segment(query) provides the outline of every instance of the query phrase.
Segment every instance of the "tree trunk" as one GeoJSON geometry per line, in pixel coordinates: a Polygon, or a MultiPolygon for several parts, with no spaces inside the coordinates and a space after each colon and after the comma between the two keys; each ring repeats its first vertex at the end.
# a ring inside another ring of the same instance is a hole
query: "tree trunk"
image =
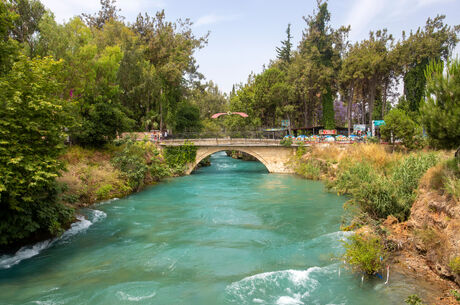
{"type": "Polygon", "coordinates": [[[305,97],[303,97],[304,114],[304,127],[309,127],[308,122],[308,117],[307,106],[307,102],[305,97]]]}
{"type": "Polygon", "coordinates": [[[369,111],[369,125],[373,124],[372,123],[374,106],[376,91],[376,86],[377,82],[375,78],[372,78],[370,82],[368,99],[369,111]]]}
{"type": "Polygon", "coordinates": [[[163,131],[163,113],[162,109],[163,101],[163,89],[161,89],[160,92],[160,105],[159,103],[160,109],[160,129],[159,127],[160,133],[163,131]]]}
{"type": "Polygon", "coordinates": [[[382,119],[383,119],[386,113],[385,114],[386,110],[387,97],[388,81],[388,80],[386,80],[384,84],[384,90],[382,100],[382,110],[381,115],[382,113],[382,119]]]}
{"type": "MultiPolygon", "coordinates": [[[[147,121],[148,120],[150,119],[146,116],[149,114],[150,110],[150,93],[147,98],[147,104],[145,117],[147,121]]],[[[150,124],[146,124],[145,126],[147,133],[150,129],[150,124]]]]}
{"type": "Polygon", "coordinates": [[[351,83],[348,95],[347,116],[348,124],[348,135],[349,137],[351,133],[352,115],[352,109],[354,90],[354,83],[352,80],[352,83],[351,83]]]}
{"type": "Polygon", "coordinates": [[[291,117],[288,113],[287,115],[288,121],[288,127],[289,135],[292,135],[291,121],[291,117]]]}
{"type": "Polygon", "coordinates": [[[312,112],[313,107],[312,106],[313,102],[313,98],[311,93],[309,93],[308,98],[309,96],[306,107],[307,111],[307,126],[305,127],[312,127],[313,125],[313,110],[312,112]]]}

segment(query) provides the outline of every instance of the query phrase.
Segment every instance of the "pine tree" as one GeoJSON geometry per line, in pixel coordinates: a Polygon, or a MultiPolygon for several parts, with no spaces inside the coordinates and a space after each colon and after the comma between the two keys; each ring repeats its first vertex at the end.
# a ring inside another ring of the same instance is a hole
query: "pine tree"
{"type": "Polygon", "coordinates": [[[282,41],[281,42],[282,47],[276,47],[277,57],[279,59],[284,63],[286,64],[290,64],[291,62],[291,54],[292,44],[291,40],[293,37],[291,36],[291,32],[290,30],[291,24],[288,24],[288,26],[286,30],[287,38],[286,40],[282,41]]]}

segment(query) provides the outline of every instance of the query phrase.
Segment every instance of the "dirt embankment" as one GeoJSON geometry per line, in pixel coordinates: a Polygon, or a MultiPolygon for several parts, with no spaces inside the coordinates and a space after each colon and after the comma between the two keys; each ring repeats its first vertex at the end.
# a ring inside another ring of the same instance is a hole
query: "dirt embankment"
{"type": "Polygon", "coordinates": [[[411,209],[411,215],[408,221],[399,223],[391,216],[384,222],[384,226],[389,233],[386,238],[396,248],[392,259],[394,267],[413,277],[439,287],[439,294],[432,296],[432,300],[425,300],[433,304],[459,304],[451,293],[453,289],[460,291],[460,275],[452,270],[452,262],[460,256],[460,204],[453,199],[441,194],[437,191],[428,189],[423,183],[418,192],[418,196],[411,209]]]}

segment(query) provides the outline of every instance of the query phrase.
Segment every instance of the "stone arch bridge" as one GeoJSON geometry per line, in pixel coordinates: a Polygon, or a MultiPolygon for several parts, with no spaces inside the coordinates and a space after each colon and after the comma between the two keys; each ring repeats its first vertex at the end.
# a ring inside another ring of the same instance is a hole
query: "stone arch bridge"
{"type": "MultiPolygon", "coordinates": [[[[186,174],[190,174],[196,167],[201,160],[217,152],[229,150],[241,151],[254,157],[265,165],[265,166],[270,173],[295,173],[288,165],[288,162],[295,153],[297,149],[295,146],[287,147],[280,145],[279,140],[259,139],[189,139],[197,148],[196,158],[194,162],[189,164],[186,174]]],[[[179,146],[184,144],[185,139],[176,139],[174,140],[164,140],[160,142],[160,146],[164,147],[171,146],[179,146]]]]}

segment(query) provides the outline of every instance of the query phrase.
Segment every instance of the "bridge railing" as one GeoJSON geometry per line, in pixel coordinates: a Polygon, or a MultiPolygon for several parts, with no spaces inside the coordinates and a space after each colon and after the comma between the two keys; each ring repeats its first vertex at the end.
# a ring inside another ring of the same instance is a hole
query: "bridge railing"
{"type": "Polygon", "coordinates": [[[170,135],[168,135],[167,139],[213,139],[211,138],[218,139],[225,139],[223,138],[232,139],[274,139],[281,140],[281,137],[277,137],[267,132],[261,131],[221,131],[217,132],[207,131],[202,132],[191,132],[177,133],[170,135]]]}

